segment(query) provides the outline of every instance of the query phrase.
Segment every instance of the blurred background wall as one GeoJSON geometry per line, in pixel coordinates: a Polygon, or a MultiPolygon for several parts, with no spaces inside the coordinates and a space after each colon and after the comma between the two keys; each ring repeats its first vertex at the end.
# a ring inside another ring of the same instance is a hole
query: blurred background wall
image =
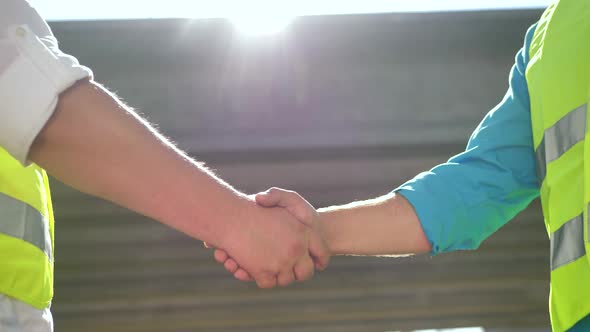
{"type": "MultiPolygon", "coordinates": [[[[501,100],[507,88],[508,73],[528,27],[542,14],[537,10],[318,16],[299,18],[279,36],[241,37],[225,20],[152,20],[55,22],[51,25],[63,48],[95,71],[95,78],[115,91],[194,157],[202,161],[237,188],[253,193],[275,185],[296,190],[318,207],[369,198],[389,192],[408,179],[462,151],[472,130],[489,110],[501,100]]],[[[57,224],[56,243],[56,295],[53,305],[57,331],[177,331],[388,331],[470,326],[493,328],[527,328],[527,332],[548,330],[548,244],[538,201],[482,245],[480,251],[395,259],[387,258],[336,257],[329,268],[309,282],[268,292],[234,280],[217,265],[201,243],[128,211],[69,189],[53,180],[57,224]]]]}

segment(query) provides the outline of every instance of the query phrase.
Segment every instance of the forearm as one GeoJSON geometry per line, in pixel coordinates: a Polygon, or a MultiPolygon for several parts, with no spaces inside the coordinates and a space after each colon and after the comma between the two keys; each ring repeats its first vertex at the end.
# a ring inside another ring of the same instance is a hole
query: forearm
{"type": "Polygon", "coordinates": [[[157,220],[192,236],[209,242],[213,245],[220,245],[219,238],[230,230],[230,222],[236,221],[245,208],[253,204],[247,198],[216,178],[198,164],[186,156],[155,131],[135,113],[123,105],[113,96],[93,82],[81,82],[61,95],[55,113],[38,136],[31,149],[29,159],[46,169],[49,173],[65,183],[79,190],[108,200],[157,220]]]}
{"type": "Polygon", "coordinates": [[[391,194],[379,198],[350,204],[319,209],[319,221],[331,250],[333,254],[369,255],[399,255],[425,253],[431,250],[430,245],[423,231],[418,218],[413,208],[407,200],[400,195],[391,194]]]}

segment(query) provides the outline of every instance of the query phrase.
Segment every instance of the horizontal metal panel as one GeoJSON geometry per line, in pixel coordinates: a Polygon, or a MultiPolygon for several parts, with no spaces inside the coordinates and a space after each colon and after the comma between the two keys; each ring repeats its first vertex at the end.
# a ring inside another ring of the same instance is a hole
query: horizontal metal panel
{"type": "MultiPolygon", "coordinates": [[[[234,46],[231,31],[215,20],[190,26],[184,44],[171,41],[185,21],[69,22],[51,24],[63,47],[94,69],[96,76],[137,107],[185,149],[239,189],[252,193],[274,185],[298,190],[318,207],[382,195],[417,173],[426,170],[462,150],[470,132],[504,92],[507,72],[527,26],[539,16],[539,11],[495,12],[325,17],[303,19],[288,41],[307,73],[300,83],[280,84],[282,99],[267,99],[271,90],[251,88],[243,95],[235,94],[234,75],[216,77],[225,66],[221,60],[234,46]]],[[[83,195],[52,181],[56,216],[56,296],[52,306],[58,331],[108,332],[261,331],[387,331],[466,326],[507,327],[547,327],[549,244],[537,202],[485,242],[479,251],[404,258],[336,257],[329,268],[308,282],[269,292],[234,280],[212,260],[212,253],[195,240],[115,205],[83,195]]],[[[273,49],[250,54],[250,61],[270,58],[273,49]]],[[[277,63],[259,62],[277,69],[277,63]]]]}

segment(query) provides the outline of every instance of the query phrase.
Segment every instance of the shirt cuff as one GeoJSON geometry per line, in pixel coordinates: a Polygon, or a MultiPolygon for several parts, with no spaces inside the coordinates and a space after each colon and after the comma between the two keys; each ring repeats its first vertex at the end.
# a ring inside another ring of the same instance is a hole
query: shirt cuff
{"type": "Polygon", "coordinates": [[[436,223],[437,217],[437,210],[434,208],[435,204],[429,204],[430,195],[422,190],[417,190],[416,185],[420,186],[416,181],[433,175],[428,172],[425,172],[418,175],[413,179],[394,190],[395,193],[403,196],[412,206],[419,220],[425,235],[431,246],[431,250],[430,255],[440,254],[441,250],[437,241],[440,231],[439,227],[442,225],[436,223]]]}
{"type": "Polygon", "coordinates": [[[64,54],[58,49],[56,40],[51,36],[39,38],[26,25],[12,26],[4,34],[4,39],[0,40],[0,52],[6,51],[15,55],[0,73],[0,145],[22,164],[26,166],[28,153],[32,143],[54,112],[60,94],[79,80],[93,76],[89,68],[81,66],[74,57],[64,54]]]}

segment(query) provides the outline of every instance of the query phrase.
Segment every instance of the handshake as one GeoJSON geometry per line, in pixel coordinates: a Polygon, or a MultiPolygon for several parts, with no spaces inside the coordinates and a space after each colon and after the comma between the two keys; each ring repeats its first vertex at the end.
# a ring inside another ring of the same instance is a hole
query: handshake
{"type": "Polygon", "coordinates": [[[222,236],[216,238],[216,243],[204,243],[207,248],[215,247],[214,255],[217,262],[224,265],[225,269],[238,279],[244,281],[255,281],[260,288],[272,288],[278,286],[286,286],[296,281],[303,281],[312,277],[315,271],[325,269],[329,263],[331,256],[340,254],[394,256],[430,252],[431,246],[412,206],[403,196],[392,193],[372,199],[317,210],[297,193],[277,188],[272,188],[265,192],[250,196],[242,196],[237,206],[230,206],[216,214],[222,214],[235,222],[219,231],[222,236]]]}
{"type": "MultiPolygon", "coordinates": [[[[247,215],[240,218],[241,222],[230,230],[220,246],[215,249],[214,256],[217,262],[224,265],[225,269],[237,279],[243,281],[255,281],[260,288],[272,288],[278,286],[286,286],[296,281],[302,281],[310,279],[314,274],[315,269],[322,270],[326,268],[332,254],[324,229],[319,220],[319,215],[312,205],[295,192],[276,188],[272,188],[267,191],[248,197],[254,208],[248,210],[247,215]]],[[[212,248],[209,244],[205,242],[205,247],[212,248]]]]}

